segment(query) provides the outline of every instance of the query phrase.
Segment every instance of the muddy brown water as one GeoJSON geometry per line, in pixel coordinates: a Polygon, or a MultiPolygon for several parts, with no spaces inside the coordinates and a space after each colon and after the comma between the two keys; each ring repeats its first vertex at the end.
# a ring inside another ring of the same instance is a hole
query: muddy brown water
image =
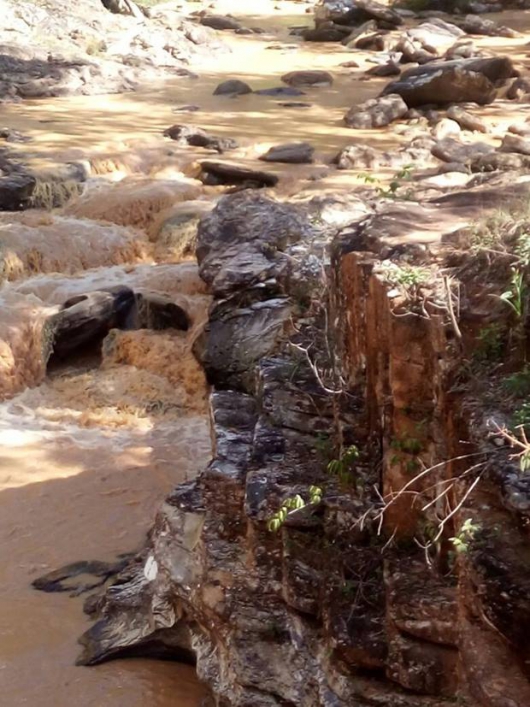
{"type": "MultiPolygon", "coordinates": [[[[13,707],[198,707],[204,694],[191,667],[146,660],[115,661],[92,669],[75,667],[76,639],[89,625],[82,612],[82,598],[34,592],[29,585],[36,576],[79,559],[109,560],[140,547],[158,506],[175,483],[193,477],[210,457],[210,441],[205,406],[206,385],[189,349],[209,304],[193,263],[156,265],[144,240],[126,239],[115,229],[95,224],[89,230],[98,236],[90,259],[82,247],[75,255],[69,236],[76,224],[43,218],[41,232],[37,217],[27,225],[9,217],[0,219],[0,236],[8,230],[20,242],[54,235],[58,254],[55,274],[41,274],[27,279],[17,259],[27,262],[27,253],[15,255],[13,281],[0,288],[0,372],[4,402],[0,402],[0,705],[13,707]],[[143,287],[184,299],[196,325],[187,336],[163,333],[129,332],[118,335],[98,367],[86,362],[63,366],[44,379],[39,364],[42,319],[72,294],[119,283],[143,287]],[[107,256],[117,242],[117,256],[107,256]]],[[[386,81],[362,79],[371,54],[349,51],[336,44],[304,44],[287,34],[290,26],[312,24],[304,3],[254,0],[244,24],[263,28],[267,34],[248,37],[225,34],[233,52],[197,62],[198,79],[181,79],[128,95],[67,98],[0,106],[0,123],[31,135],[33,142],[22,147],[37,163],[58,159],[86,159],[112,180],[137,172],[156,177],[172,177],[201,153],[183,149],[175,159],[162,160],[167,146],[160,133],[173,122],[190,122],[242,141],[238,156],[251,161],[275,142],[307,140],[316,147],[318,159],[325,162],[353,137],[341,122],[345,109],[377,94],[386,81]],[[278,99],[249,95],[235,99],[211,96],[216,85],[226,78],[242,78],[255,89],[281,85],[280,76],[287,71],[312,68],[332,71],[334,86],[309,90],[296,100],[312,103],[310,109],[281,108],[278,99]],[[354,56],[359,63],[358,71],[339,66],[354,56]],[[198,112],[175,112],[187,103],[201,106],[198,112]]],[[[357,132],[355,138],[386,149],[403,140],[392,130],[357,132]]],[[[484,39],[487,46],[525,60],[525,37],[517,40],[484,39]]],[[[486,116],[502,125],[518,118],[519,105],[506,114],[497,105],[483,109],[486,116]]],[[[351,187],[352,174],[334,174],[309,189],[351,187]]],[[[515,12],[494,18],[519,29],[530,27],[530,13],[515,12]]],[[[243,15],[235,0],[216,2],[215,12],[243,15]]],[[[318,167],[293,169],[294,182],[318,167]]],[[[196,2],[187,4],[186,13],[200,9],[196,2]]]]}

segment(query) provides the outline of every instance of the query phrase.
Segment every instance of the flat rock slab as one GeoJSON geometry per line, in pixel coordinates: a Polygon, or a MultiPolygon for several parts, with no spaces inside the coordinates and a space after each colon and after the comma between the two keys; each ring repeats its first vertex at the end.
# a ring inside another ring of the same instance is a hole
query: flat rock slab
{"type": "Polygon", "coordinates": [[[212,15],[205,15],[200,20],[200,24],[207,27],[218,30],[237,30],[242,28],[242,24],[233,18],[228,16],[212,15]]]}
{"type": "Polygon", "coordinates": [[[263,161],[272,162],[291,163],[295,164],[310,163],[313,161],[314,149],[309,143],[290,143],[272,147],[266,154],[262,155],[259,159],[263,161]]]}
{"type": "Polygon", "coordinates": [[[292,87],[303,87],[330,86],[333,82],[333,77],[329,72],[318,70],[305,70],[289,72],[281,77],[282,81],[292,87]]]}
{"type": "Polygon", "coordinates": [[[265,89],[261,89],[253,92],[257,95],[279,97],[300,96],[305,94],[304,92],[298,89],[293,87],[282,86],[280,87],[276,87],[265,89]]]}
{"type": "Polygon", "coordinates": [[[286,108],[308,108],[312,107],[312,104],[303,102],[291,101],[289,102],[281,102],[277,104],[280,106],[286,108]]]}
{"type": "Polygon", "coordinates": [[[238,164],[225,162],[209,161],[204,161],[200,163],[202,171],[205,175],[203,182],[210,184],[229,184],[234,185],[247,184],[258,188],[263,187],[272,187],[276,185],[279,180],[278,176],[268,172],[257,170],[238,164]]]}

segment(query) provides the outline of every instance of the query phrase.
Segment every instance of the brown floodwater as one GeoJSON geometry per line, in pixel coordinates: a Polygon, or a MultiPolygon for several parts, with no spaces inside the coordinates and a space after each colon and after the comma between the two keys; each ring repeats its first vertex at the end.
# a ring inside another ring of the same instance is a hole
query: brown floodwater
{"type": "MultiPolygon", "coordinates": [[[[211,455],[203,375],[191,353],[191,345],[204,320],[209,302],[193,263],[156,263],[146,232],[86,219],[100,217],[74,207],[62,215],[3,215],[0,219],[0,271],[11,280],[0,289],[0,442],[0,705],[15,707],[198,707],[204,694],[191,667],[145,660],[116,661],[91,669],[74,666],[77,638],[90,624],[82,612],[83,597],[39,593],[31,589],[31,581],[46,572],[81,559],[110,560],[140,547],[160,502],[176,483],[195,476],[211,455]],[[90,360],[58,368],[47,376],[40,357],[43,320],[70,296],[117,283],[170,295],[190,312],[195,325],[188,335],[164,332],[115,332],[101,362],[90,360]]],[[[254,0],[244,11],[236,0],[218,0],[213,11],[241,16],[247,26],[262,27],[266,34],[247,36],[221,34],[233,51],[195,62],[196,79],[183,78],[126,95],[64,98],[0,105],[0,123],[30,135],[33,141],[20,147],[37,164],[66,159],[87,160],[94,172],[115,181],[134,174],[162,181],[184,174],[193,176],[194,163],[205,151],[171,147],[161,134],[165,127],[177,122],[194,123],[218,135],[238,138],[242,146],[233,156],[251,163],[274,143],[305,140],[315,145],[319,166],[275,167],[293,190],[350,189],[353,174],[329,171],[325,163],[353,137],[341,119],[348,108],[378,94],[386,80],[363,80],[371,53],[352,51],[336,44],[305,44],[287,34],[290,26],[311,25],[310,5],[300,2],[254,0]],[[334,74],[333,86],[310,89],[297,99],[312,104],[309,108],[284,108],[278,99],[251,94],[235,98],[211,95],[218,82],[239,77],[255,89],[281,86],[280,75],[296,69],[324,69],[334,74]],[[179,106],[199,105],[197,112],[178,112],[179,106]],[[339,66],[355,58],[358,69],[339,66]]],[[[507,124],[522,117],[522,105],[499,102],[482,110],[501,135],[507,124]]],[[[485,37],[480,44],[526,62],[526,36],[513,40],[485,37]]],[[[355,139],[388,150],[404,141],[402,135],[390,130],[355,132],[355,139]]],[[[530,26],[530,13],[519,10],[493,18],[526,31],[530,26]]],[[[200,4],[182,3],[185,13],[197,12],[200,4]]]]}

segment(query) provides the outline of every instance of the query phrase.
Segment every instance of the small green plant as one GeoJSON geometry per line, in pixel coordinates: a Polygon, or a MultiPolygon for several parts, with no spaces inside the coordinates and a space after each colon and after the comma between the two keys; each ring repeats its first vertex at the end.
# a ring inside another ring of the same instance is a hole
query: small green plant
{"type": "Polygon", "coordinates": [[[514,426],[527,428],[530,424],[530,402],[523,402],[519,408],[514,411],[512,417],[514,426]]]}
{"type": "Polygon", "coordinates": [[[322,460],[324,460],[326,464],[332,459],[333,455],[333,446],[332,441],[329,435],[322,433],[316,434],[314,445],[315,449],[322,460]]]}
{"type": "Polygon", "coordinates": [[[415,165],[409,164],[394,173],[387,187],[382,186],[382,181],[378,178],[365,172],[358,175],[368,184],[375,184],[377,193],[381,198],[400,199],[409,200],[412,196],[412,189],[409,189],[404,192],[400,190],[404,183],[411,180],[415,165]]]}
{"type": "Polygon", "coordinates": [[[481,329],[477,338],[477,345],[473,354],[474,360],[479,362],[496,361],[501,360],[504,348],[504,328],[498,323],[494,323],[481,329]]]}
{"type": "Polygon", "coordinates": [[[419,454],[422,449],[422,445],[421,441],[415,438],[410,437],[404,437],[400,439],[394,438],[391,443],[391,448],[400,451],[410,454],[419,454]]]}
{"type": "Polygon", "coordinates": [[[420,469],[421,465],[418,455],[422,449],[422,444],[420,440],[410,437],[404,437],[400,439],[396,438],[392,440],[390,446],[396,453],[391,457],[390,462],[393,465],[401,464],[405,463],[405,468],[407,472],[411,474],[416,472],[420,469]],[[411,455],[413,458],[403,458],[403,455],[411,455]]]}
{"type": "Polygon", "coordinates": [[[502,385],[507,392],[516,397],[523,397],[530,394],[530,367],[525,367],[524,369],[505,378],[502,385]]]}
{"type": "Polygon", "coordinates": [[[317,486],[310,486],[308,491],[309,493],[309,501],[306,502],[301,495],[297,494],[284,500],[280,508],[269,520],[267,525],[270,532],[277,532],[283,526],[289,514],[306,506],[320,503],[322,499],[322,488],[317,486]]]}
{"type": "Polygon", "coordinates": [[[525,231],[519,235],[515,249],[515,254],[519,259],[519,264],[523,267],[530,267],[530,234],[525,231]]]}
{"type": "Polygon", "coordinates": [[[355,445],[351,445],[343,451],[339,459],[335,459],[329,462],[327,466],[327,470],[329,474],[337,477],[340,482],[346,484],[352,482],[352,476],[353,466],[359,457],[359,450],[355,445]]]}
{"type": "Polygon", "coordinates": [[[471,518],[467,518],[463,523],[455,537],[449,538],[458,554],[463,554],[468,552],[470,543],[472,542],[480,528],[479,524],[474,524],[471,518]]]}
{"type": "Polygon", "coordinates": [[[513,268],[510,283],[510,289],[504,292],[499,296],[501,300],[510,306],[519,321],[523,317],[525,306],[525,302],[528,291],[524,277],[524,272],[518,268],[513,268]]]}
{"type": "Polygon", "coordinates": [[[415,292],[422,284],[426,283],[430,275],[430,271],[426,268],[410,265],[398,265],[395,263],[390,263],[384,262],[382,266],[383,273],[386,281],[395,286],[400,286],[409,292],[415,292]]]}

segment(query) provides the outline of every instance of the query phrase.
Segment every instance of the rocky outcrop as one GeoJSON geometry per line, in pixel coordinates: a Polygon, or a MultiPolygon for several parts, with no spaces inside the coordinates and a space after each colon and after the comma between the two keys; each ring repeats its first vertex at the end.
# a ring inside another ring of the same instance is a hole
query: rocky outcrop
{"type": "Polygon", "coordinates": [[[58,0],[49,0],[45,3],[35,3],[28,0],[5,0],[2,6],[3,16],[0,32],[0,100],[10,100],[56,96],[116,93],[133,90],[140,85],[171,77],[191,75],[186,66],[192,56],[198,52],[223,50],[223,45],[206,28],[199,37],[198,26],[175,13],[166,16],[162,10],[149,12],[149,17],[129,0],[107,3],[115,15],[108,12],[101,0],[85,0],[81,3],[70,3],[66,6],[58,0]]]}
{"type": "Polygon", "coordinates": [[[276,202],[256,191],[225,196],[199,226],[197,253],[202,276],[214,296],[208,326],[194,348],[213,386],[210,402],[213,460],[197,479],[177,487],[161,508],[145,552],[99,602],[99,621],[83,638],[82,663],[93,664],[109,657],[139,653],[196,660],[198,676],[211,687],[216,705],[239,707],[321,706],[448,707],[456,702],[476,707],[527,706],[530,689],[524,664],[529,617],[527,544],[518,521],[530,513],[529,486],[509,465],[508,452],[488,440],[479,408],[469,391],[454,386],[466,347],[473,344],[477,302],[465,302],[458,317],[449,301],[452,286],[432,264],[430,249],[439,249],[441,235],[452,235],[465,207],[468,220],[506,198],[506,190],[492,183],[425,203],[388,203],[372,212],[358,201],[324,197],[296,205],[276,202]],[[449,537],[458,535],[468,517],[482,529],[469,549],[455,557],[449,537]],[[303,501],[272,533],[267,526],[282,503],[298,494],[303,501]],[[435,499],[449,485],[453,518],[442,530],[435,499]],[[332,238],[331,265],[326,267],[326,246],[332,238]],[[309,486],[321,491],[311,497],[309,486]]]}

